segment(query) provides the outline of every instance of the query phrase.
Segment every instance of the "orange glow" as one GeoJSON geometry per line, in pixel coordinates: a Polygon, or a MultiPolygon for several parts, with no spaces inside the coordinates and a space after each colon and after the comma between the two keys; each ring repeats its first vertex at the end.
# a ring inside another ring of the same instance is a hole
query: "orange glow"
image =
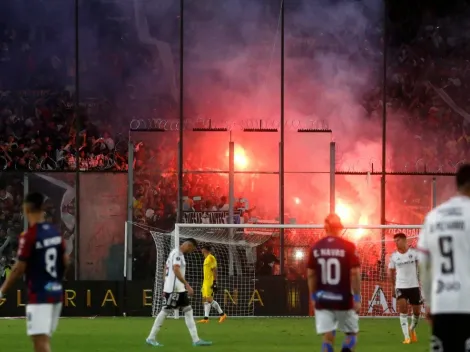
{"type": "Polygon", "coordinates": [[[340,200],[337,200],[336,207],[335,209],[336,213],[340,218],[343,224],[346,224],[354,222],[354,217],[353,219],[354,212],[352,208],[348,205],[344,203],[340,200]]]}
{"type": "MultiPolygon", "coordinates": [[[[235,168],[239,170],[242,169],[246,169],[247,165],[248,167],[249,162],[244,149],[240,146],[239,145],[235,145],[235,151],[234,149],[235,154],[234,158],[235,168]]],[[[227,157],[229,156],[229,152],[227,149],[226,156],[227,157]]]]}
{"type": "MultiPolygon", "coordinates": [[[[362,238],[367,232],[367,230],[362,228],[361,228],[354,230],[354,236],[356,240],[358,240],[362,238]]],[[[368,225],[368,217],[364,215],[360,217],[359,222],[360,225],[368,225]]]]}

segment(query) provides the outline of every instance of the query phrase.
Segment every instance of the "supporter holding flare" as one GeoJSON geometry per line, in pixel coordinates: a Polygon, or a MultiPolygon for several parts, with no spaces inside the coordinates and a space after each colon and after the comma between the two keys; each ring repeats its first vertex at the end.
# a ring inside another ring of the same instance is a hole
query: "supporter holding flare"
{"type": "Polygon", "coordinates": [[[330,214],[325,219],[324,226],[327,236],[317,242],[310,250],[308,264],[308,285],[315,310],[316,332],[323,335],[321,352],[333,352],[336,328],[343,331],[346,337],[342,345],[341,352],[349,352],[355,350],[359,328],[359,320],[358,313],[361,307],[361,301],[360,290],[361,284],[360,261],[354,244],[340,236],[344,228],[338,215],[330,214]]]}

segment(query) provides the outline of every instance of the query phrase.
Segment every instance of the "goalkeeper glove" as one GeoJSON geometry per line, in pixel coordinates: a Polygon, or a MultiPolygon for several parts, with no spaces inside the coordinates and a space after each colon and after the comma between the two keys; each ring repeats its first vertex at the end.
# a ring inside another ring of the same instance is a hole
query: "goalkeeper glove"
{"type": "Polygon", "coordinates": [[[216,281],[214,281],[212,287],[213,292],[216,293],[217,293],[218,289],[218,287],[216,281]]]}

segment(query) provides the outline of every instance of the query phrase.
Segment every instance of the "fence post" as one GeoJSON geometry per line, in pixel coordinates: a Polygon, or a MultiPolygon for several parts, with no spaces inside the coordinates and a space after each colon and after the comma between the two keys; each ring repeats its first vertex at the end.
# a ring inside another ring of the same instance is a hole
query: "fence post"
{"type": "Polygon", "coordinates": [[[127,207],[127,222],[126,227],[127,231],[125,235],[125,243],[127,243],[127,248],[125,248],[125,259],[126,273],[127,280],[132,280],[133,258],[133,228],[132,224],[133,218],[133,202],[134,196],[133,191],[134,171],[133,167],[134,163],[134,146],[132,140],[129,139],[128,146],[128,184],[127,207]]]}
{"type": "Polygon", "coordinates": [[[336,161],[336,147],[335,142],[330,142],[330,213],[335,213],[335,188],[336,190],[335,183],[336,161]]]}
{"type": "MultiPolygon", "coordinates": [[[[23,180],[23,200],[29,192],[29,178],[28,173],[24,173],[23,180]]],[[[26,231],[27,231],[28,227],[28,223],[27,218],[23,213],[23,230],[26,231]]]]}

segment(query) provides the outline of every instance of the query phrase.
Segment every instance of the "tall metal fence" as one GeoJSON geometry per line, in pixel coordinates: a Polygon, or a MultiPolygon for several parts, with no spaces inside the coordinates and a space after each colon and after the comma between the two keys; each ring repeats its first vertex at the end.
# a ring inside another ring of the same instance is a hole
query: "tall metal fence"
{"type": "MultiPolygon", "coordinates": [[[[71,278],[94,280],[122,279],[125,220],[170,231],[176,222],[274,222],[321,223],[325,214],[335,209],[349,223],[420,223],[426,211],[453,193],[453,173],[468,158],[469,138],[466,87],[469,81],[465,31],[451,29],[466,17],[448,13],[446,22],[437,16],[414,24],[401,23],[428,11],[392,3],[368,5],[361,2],[287,1],[260,2],[245,0],[120,1],[50,0],[33,3],[9,0],[0,5],[1,42],[0,63],[0,127],[4,140],[0,164],[0,225],[0,244],[4,255],[13,256],[17,233],[26,227],[20,207],[22,197],[29,191],[42,191],[48,198],[48,217],[64,231],[75,265],[71,278]],[[94,152],[96,144],[102,143],[107,152],[94,152]],[[404,15],[394,18],[395,9],[404,15]]],[[[128,232],[129,279],[146,279],[153,276],[154,245],[148,231],[134,226],[128,232]]],[[[282,274],[292,252],[291,243],[282,233],[268,245],[280,254],[282,274]]]]}

